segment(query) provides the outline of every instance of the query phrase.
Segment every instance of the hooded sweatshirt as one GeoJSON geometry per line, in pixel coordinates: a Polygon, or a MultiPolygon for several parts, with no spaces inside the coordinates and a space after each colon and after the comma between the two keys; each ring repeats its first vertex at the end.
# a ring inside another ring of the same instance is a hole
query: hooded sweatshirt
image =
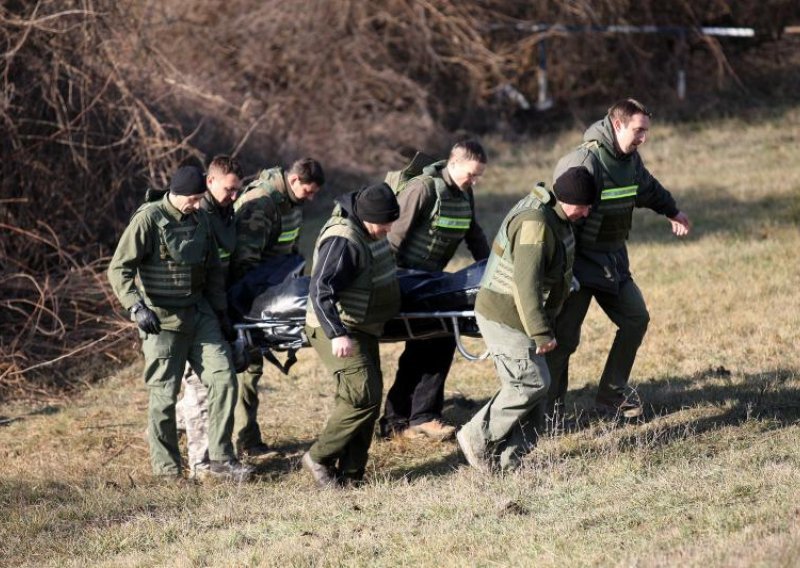
{"type": "MultiPolygon", "coordinates": [[[[612,178],[619,177],[619,172],[633,172],[629,179],[615,179],[620,184],[634,183],[638,186],[635,198],[635,207],[645,207],[668,217],[674,217],[679,211],[673,197],[645,167],[637,150],[629,154],[622,153],[618,146],[610,117],[605,118],[591,125],[584,134],[584,144],[574,150],[559,160],[554,171],[553,182],[570,167],[584,167],[594,176],[599,200],[603,186],[603,171],[606,166],[612,178]],[[610,158],[605,166],[586,145],[595,142],[604,148],[610,158]]],[[[581,240],[581,233],[588,220],[582,219],[573,224],[576,235],[576,255],[573,274],[584,287],[617,294],[619,286],[630,278],[629,262],[624,239],[605,246],[592,246],[581,240]]]]}

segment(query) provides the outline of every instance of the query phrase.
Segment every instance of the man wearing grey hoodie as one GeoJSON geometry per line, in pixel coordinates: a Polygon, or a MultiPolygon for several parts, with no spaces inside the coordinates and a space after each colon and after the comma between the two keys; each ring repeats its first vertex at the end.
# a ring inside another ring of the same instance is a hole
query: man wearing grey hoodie
{"type": "Polygon", "coordinates": [[[597,189],[595,201],[588,217],[575,222],[576,250],[573,272],[580,284],[580,289],[569,296],[556,322],[557,347],[546,356],[552,380],[548,395],[550,411],[562,406],[567,389],[569,359],[579,345],[581,327],[593,297],[618,329],[601,377],[595,404],[600,412],[632,419],[642,414],[642,406],[638,398],[626,395],[626,388],[637,351],[644,337],[649,321],[649,315],[643,297],[630,272],[626,243],[631,226],[633,207],[646,207],[668,218],[673,232],[678,238],[687,235],[692,227],[689,218],[679,210],[673,197],[643,165],[637,148],[647,140],[651,114],[641,103],[633,99],[623,99],[610,108],[606,117],[590,126],[585,133],[583,144],[559,160],[554,171],[554,179],[572,167],[584,167],[593,175],[597,189]]]}

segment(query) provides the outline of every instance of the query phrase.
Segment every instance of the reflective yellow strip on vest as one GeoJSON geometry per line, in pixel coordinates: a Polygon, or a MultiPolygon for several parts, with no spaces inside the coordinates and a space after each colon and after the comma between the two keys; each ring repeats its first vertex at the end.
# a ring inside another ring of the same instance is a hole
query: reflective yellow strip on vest
{"type": "Polygon", "coordinates": [[[434,226],[447,229],[460,230],[466,230],[470,228],[471,218],[449,217],[438,217],[434,223],[434,226]]]}
{"type": "Polygon", "coordinates": [[[219,257],[221,260],[225,260],[231,257],[231,252],[228,251],[222,248],[218,248],[218,253],[219,257]]]}
{"type": "Polygon", "coordinates": [[[635,196],[639,185],[628,186],[605,189],[601,191],[601,200],[608,200],[626,198],[635,196]]]}
{"type": "Polygon", "coordinates": [[[278,240],[279,243],[293,242],[297,237],[299,233],[299,228],[283,232],[279,235],[278,240]]]}

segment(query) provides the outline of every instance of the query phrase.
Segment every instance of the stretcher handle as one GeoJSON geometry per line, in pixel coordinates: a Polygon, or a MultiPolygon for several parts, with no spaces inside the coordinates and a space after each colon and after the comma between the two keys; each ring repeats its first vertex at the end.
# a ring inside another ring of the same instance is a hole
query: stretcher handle
{"type": "Polygon", "coordinates": [[[460,354],[467,360],[472,362],[479,361],[486,359],[489,355],[488,349],[479,355],[475,355],[468,351],[462,343],[461,334],[458,323],[458,316],[451,316],[451,321],[453,326],[454,336],[457,348],[460,354]]]}

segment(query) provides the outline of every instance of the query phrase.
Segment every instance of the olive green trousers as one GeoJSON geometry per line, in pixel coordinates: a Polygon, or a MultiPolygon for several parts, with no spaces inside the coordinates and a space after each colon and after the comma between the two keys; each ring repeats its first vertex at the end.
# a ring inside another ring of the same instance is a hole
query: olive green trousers
{"type": "Polygon", "coordinates": [[[255,348],[250,350],[249,354],[251,363],[245,371],[237,375],[238,387],[238,399],[235,410],[236,444],[237,450],[242,451],[263,443],[262,436],[258,422],[258,413],[260,404],[258,386],[263,373],[263,357],[259,349],[255,348]]]}
{"type": "Polygon", "coordinates": [[[228,347],[222,336],[216,316],[199,308],[194,314],[193,321],[181,331],[162,330],[158,335],[144,335],[142,346],[145,361],[144,377],[149,393],[148,418],[148,438],[153,472],[157,475],[172,475],[181,473],[181,464],[175,416],[175,406],[187,360],[208,390],[208,451],[210,460],[224,461],[235,457],[231,440],[234,406],[236,402],[237,387],[228,347]]]}
{"type": "Polygon", "coordinates": [[[351,357],[339,358],[332,355],[331,340],[326,337],[322,329],[305,326],[311,346],[315,349],[327,370],[331,372],[335,383],[335,398],[334,407],[323,430],[309,452],[315,462],[331,467],[336,467],[344,478],[359,479],[363,477],[376,422],[380,411],[383,384],[380,363],[379,345],[377,337],[355,331],[348,333],[354,344],[354,352],[351,357]]]}

